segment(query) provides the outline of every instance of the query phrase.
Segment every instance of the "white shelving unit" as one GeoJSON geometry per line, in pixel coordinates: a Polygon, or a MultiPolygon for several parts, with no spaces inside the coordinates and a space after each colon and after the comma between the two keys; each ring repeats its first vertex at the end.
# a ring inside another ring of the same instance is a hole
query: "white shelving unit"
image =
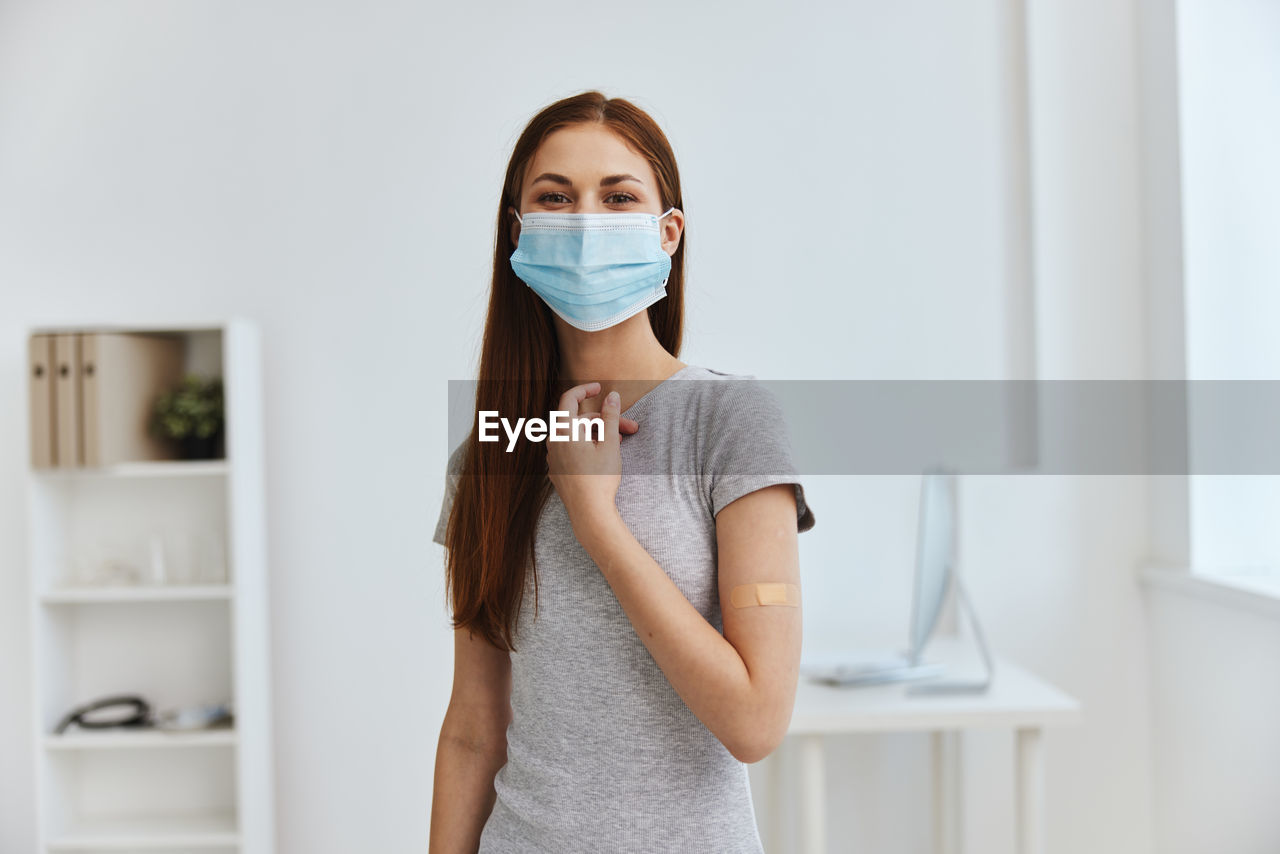
{"type": "Polygon", "coordinates": [[[184,372],[223,377],[226,458],[206,461],[135,461],[100,467],[34,468],[27,464],[27,521],[36,734],[34,764],[39,853],[275,854],[260,335],[252,322],[234,318],[223,323],[179,325],[99,325],[27,328],[27,334],[107,332],[180,334],[185,340],[184,372]],[[231,702],[235,719],[232,727],[194,731],[113,728],[53,730],[66,713],[83,703],[113,694],[140,694],[156,712],[196,705],[231,702]],[[85,568],[106,559],[152,567],[158,550],[167,575],[159,580],[144,573],[139,583],[86,584],[85,568]]]}

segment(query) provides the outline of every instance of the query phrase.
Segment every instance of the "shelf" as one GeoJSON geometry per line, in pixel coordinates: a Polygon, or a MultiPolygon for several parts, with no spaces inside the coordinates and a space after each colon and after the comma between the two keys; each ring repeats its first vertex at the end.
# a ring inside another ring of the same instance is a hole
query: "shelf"
{"type": "Polygon", "coordinates": [[[93,324],[27,328],[29,449],[24,478],[33,712],[29,743],[38,847],[27,854],[241,854],[274,854],[274,767],[271,740],[270,622],[261,332],[254,321],[236,317],[224,323],[141,325],[93,324]],[[178,459],[178,446],[143,439],[143,414],[150,418],[160,386],[172,387],[178,374],[222,378],[224,399],[224,449],[218,459],[178,459]],[[61,735],[52,730],[70,711],[94,700],[125,694],[140,696],[158,710],[234,701],[234,725],[195,729],[69,726],[61,735]],[[164,333],[182,344],[130,341],[102,333],[164,333]],[[53,460],[101,462],[105,465],[35,466],[53,460]],[[62,340],[35,341],[33,336],[55,334],[62,340]]]}
{"type": "Polygon", "coordinates": [[[61,735],[49,734],[44,737],[45,748],[50,751],[113,749],[232,746],[238,743],[238,733],[232,728],[191,731],[150,730],[133,732],[125,731],[106,731],[100,732],[70,731],[61,735]]]}
{"type": "Polygon", "coordinates": [[[105,818],[83,818],[76,820],[68,830],[52,838],[47,845],[47,851],[141,851],[178,848],[223,848],[240,845],[240,840],[234,811],[211,811],[206,812],[148,816],[128,816],[105,818]]]}
{"type": "Polygon", "coordinates": [[[225,476],[229,470],[228,461],[224,459],[210,460],[171,460],[141,461],[97,467],[62,467],[29,469],[34,476],[43,479],[125,478],[156,477],[225,476]]]}
{"type": "Polygon", "coordinates": [[[233,586],[226,584],[200,585],[175,585],[149,585],[86,587],[67,587],[42,593],[39,598],[42,603],[48,605],[110,603],[161,602],[218,600],[231,600],[234,596],[233,586]]]}

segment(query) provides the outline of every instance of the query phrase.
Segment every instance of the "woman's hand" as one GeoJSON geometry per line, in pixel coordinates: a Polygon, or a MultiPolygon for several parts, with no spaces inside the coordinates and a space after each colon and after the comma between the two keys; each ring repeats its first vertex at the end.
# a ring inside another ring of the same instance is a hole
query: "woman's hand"
{"type": "Polygon", "coordinates": [[[621,480],[620,432],[633,433],[638,430],[638,422],[620,417],[620,400],[616,391],[606,396],[599,413],[604,422],[604,436],[599,442],[594,439],[595,432],[587,422],[580,426],[579,440],[573,441],[572,424],[574,419],[591,417],[597,413],[582,411],[581,401],[599,394],[601,387],[598,381],[572,387],[561,396],[557,409],[569,413],[568,441],[547,441],[547,460],[549,476],[566,509],[576,532],[582,525],[616,512],[615,499],[621,480]]]}

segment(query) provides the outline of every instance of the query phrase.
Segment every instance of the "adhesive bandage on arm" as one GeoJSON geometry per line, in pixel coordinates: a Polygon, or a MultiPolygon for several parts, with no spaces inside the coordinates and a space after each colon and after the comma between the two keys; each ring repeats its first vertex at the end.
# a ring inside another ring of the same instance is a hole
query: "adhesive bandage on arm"
{"type": "Polygon", "coordinates": [[[770,605],[778,605],[798,607],[800,603],[799,587],[791,583],[752,583],[735,586],[732,590],[730,601],[735,608],[770,605]]]}

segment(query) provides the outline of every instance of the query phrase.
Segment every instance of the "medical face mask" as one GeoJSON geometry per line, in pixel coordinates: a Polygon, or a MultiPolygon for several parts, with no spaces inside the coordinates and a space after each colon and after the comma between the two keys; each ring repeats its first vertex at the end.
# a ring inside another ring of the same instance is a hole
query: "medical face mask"
{"type": "Polygon", "coordinates": [[[660,216],[649,213],[582,213],[532,212],[516,218],[522,223],[517,248],[509,259],[514,272],[569,324],[584,331],[598,331],[622,322],[664,297],[672,259],[661,247],[659,221],[675,210],[674,206],[660,216]]]}

